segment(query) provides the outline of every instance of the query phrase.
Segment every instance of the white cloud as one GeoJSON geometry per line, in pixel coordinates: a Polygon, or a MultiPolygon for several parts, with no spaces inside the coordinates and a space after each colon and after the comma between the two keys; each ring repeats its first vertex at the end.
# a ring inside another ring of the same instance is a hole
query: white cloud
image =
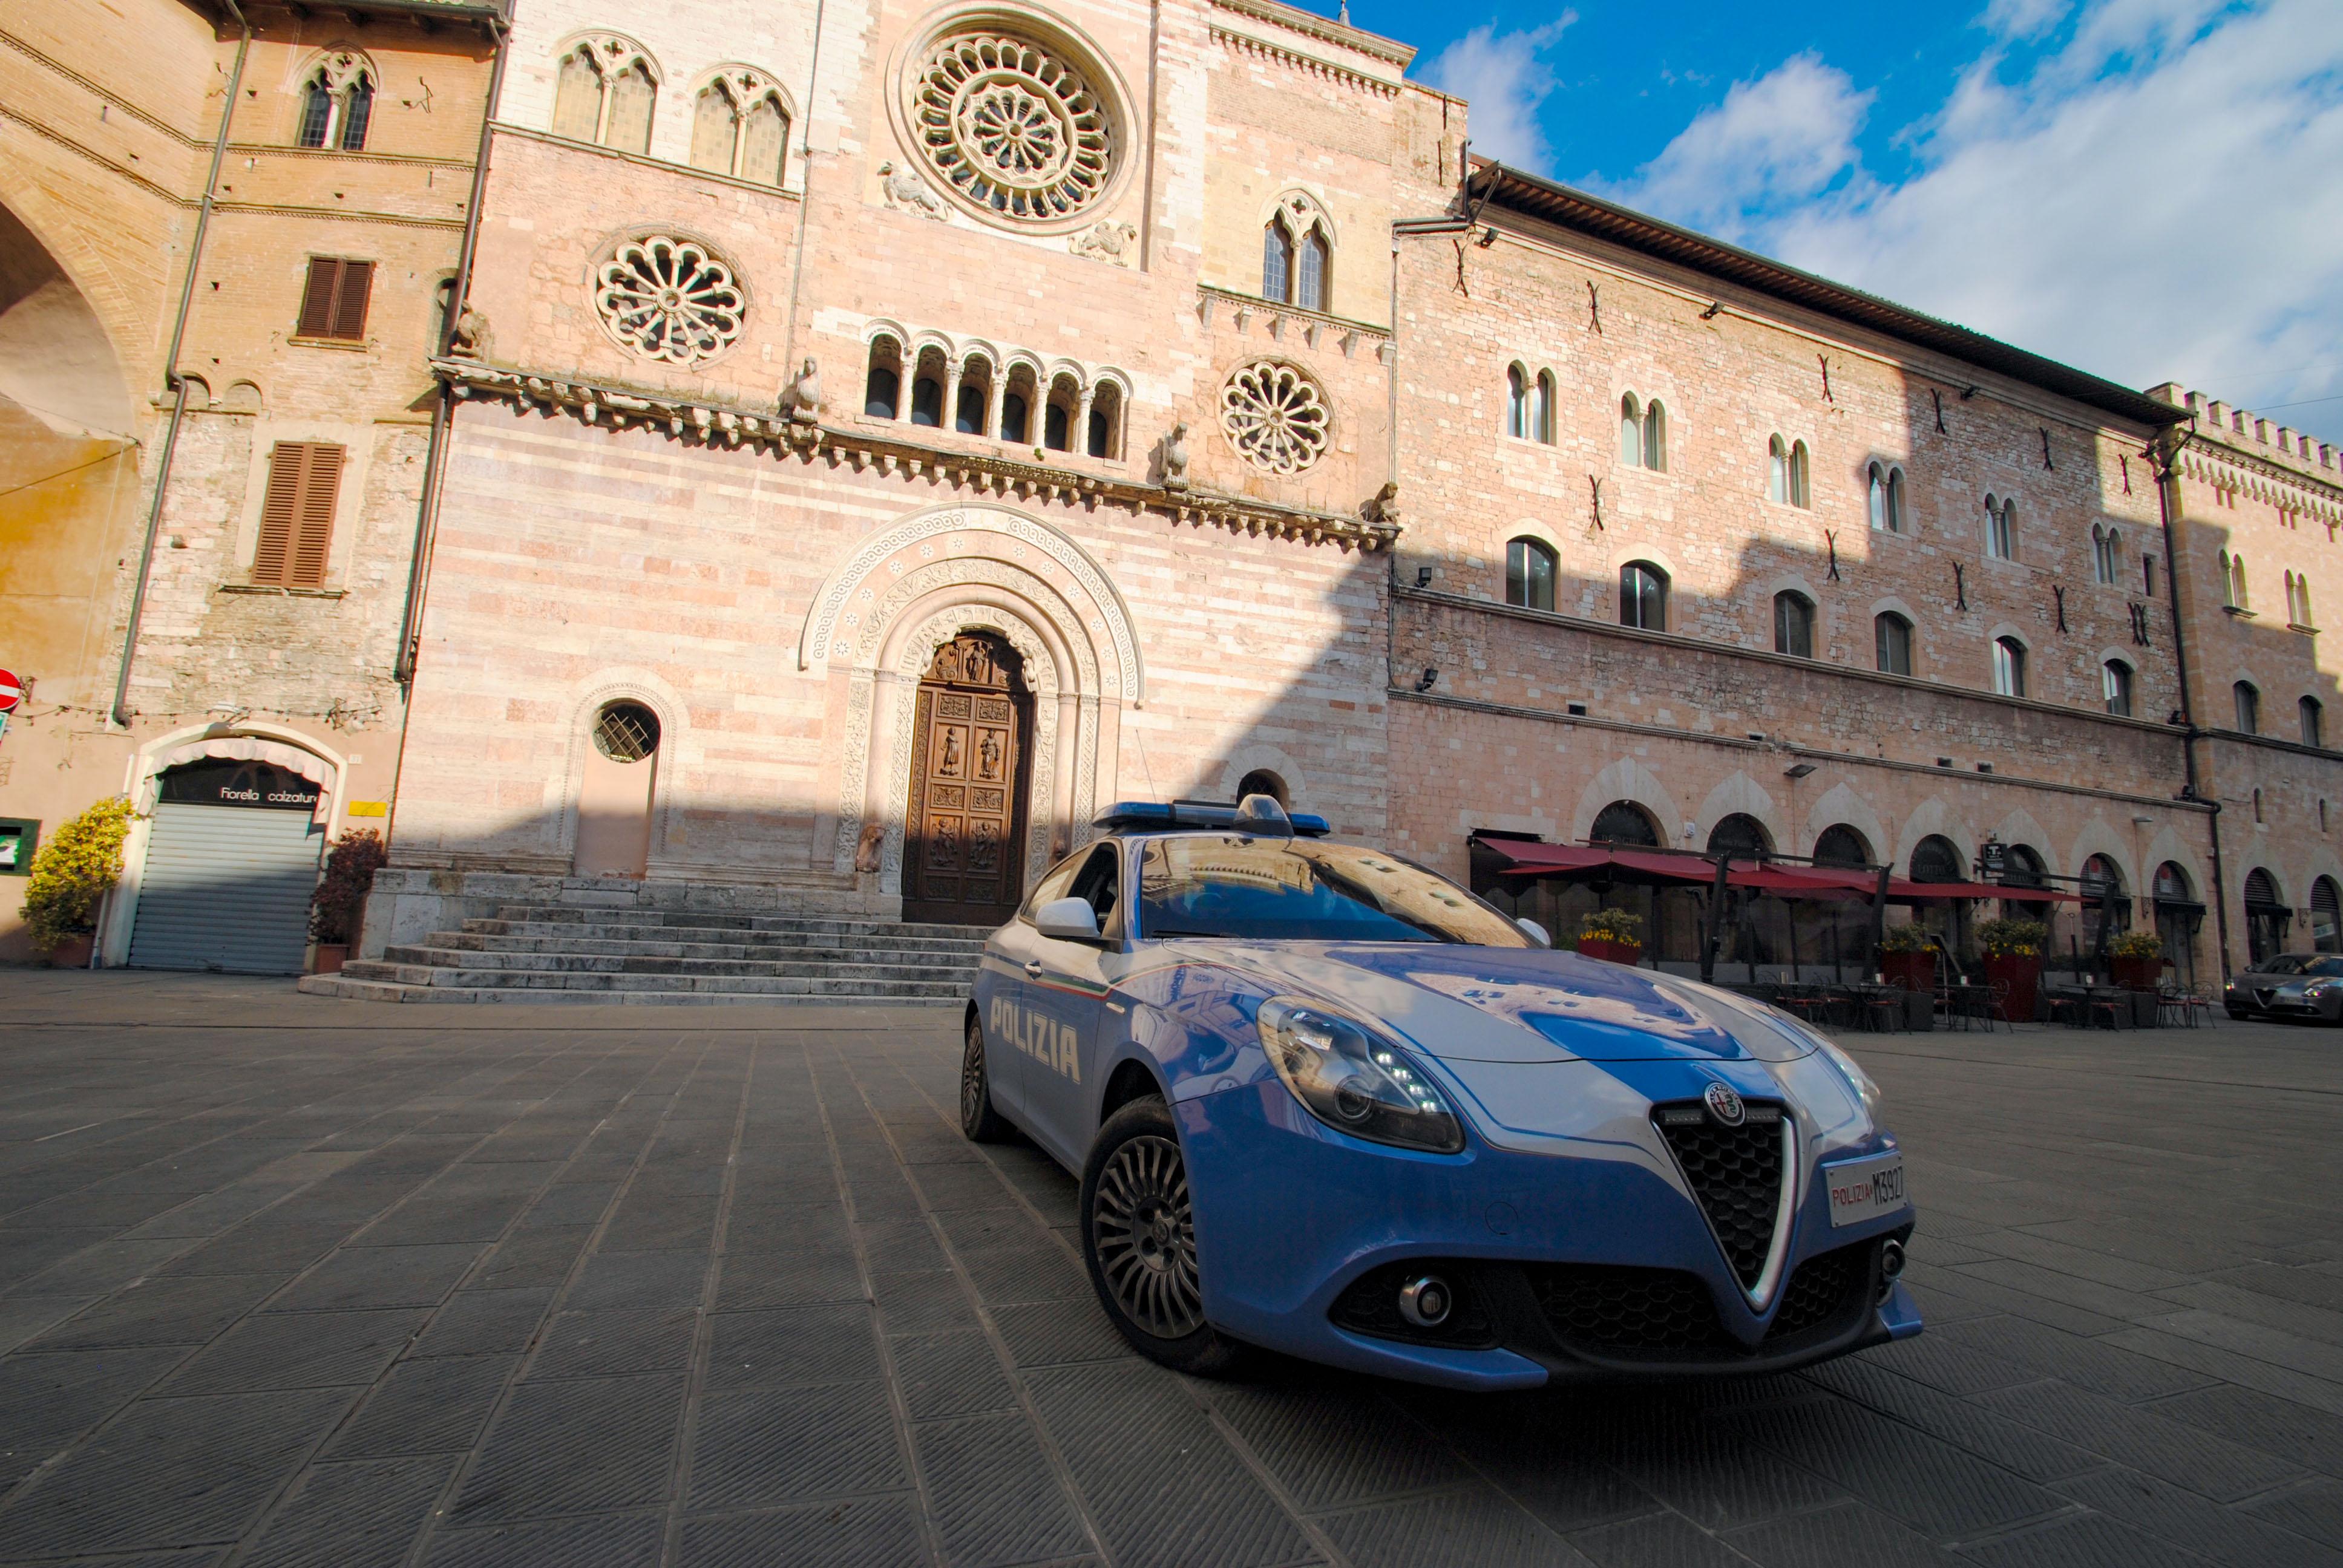
{"type": "Polygon", "coordinates": [[[1444,48],[1422,68],[1422,80],[1441,91],[1468,100],[1473,149],[1477,155],[1531,168],[1544,168],[1549,149],[1538,118],[1543,104],[1557,85],[1554,74],[1542,56],[1576,19],[1576,12],[1566,10],[1543,26],[1498,34],[1491,23],[1472,29],[1444,48]]]}
{"type": "MultiPolygon", "coordinates": [[[[2343,391],[2343,184],[2331,176],[2343,157],[2343,29],[2334,25],[2333,0],[2272,0],[2252,11],[2216,15],[2217,0],[2100,0],[2077,19],[2072,38],[2016,81],[1999,80],[1991,53],[1972,66],[1942,109],[1911,130],[1916,171],[1896,184],[1872,178],[1850,142],[1863,100],[1842,75],[1802,55],[1704,112],[1619,194],[1662,215],[1745,238],[1784,259],[2136,387],[2174,378],[2233,402],[2296,402],[2343,391]]],[[[2343,402],[2289,410],[2281,418],[2331,440],[2343,436],[2343,402]]]]}

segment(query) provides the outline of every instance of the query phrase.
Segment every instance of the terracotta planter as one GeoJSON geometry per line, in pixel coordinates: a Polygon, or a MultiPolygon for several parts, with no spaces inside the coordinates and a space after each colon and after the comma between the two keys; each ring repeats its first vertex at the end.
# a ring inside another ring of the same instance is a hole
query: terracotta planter
{"type": "Polygon", "coordinates": [[[2161,979],[2162,960],[2160,956],[2128,958],[2117,956],[2109,960],[2114,982],[2124,989],[2137,992],[2152,992],[2157,990],[2161,979]]]}
{"type": "Polygon", "coordinates": [[[2006,1021],[2032,1021],[2036,1019],[2041,965],[2040,956],[1986,955],[1984,963],[1988,982],[2005,989],[1999,1016],[2006,1021]]]}
{"type": "Polygon", "coordinates": [[[351,943],[322,943],[316,944],[313,972],[321,975],[338,973],[343,968],[351,951],[351,943]]]}
{"type": "Polygon", "coordinates": [[[77,933],[66,937],[47,955],[50,967],[59,969],[87,969],[91,959],[94,942],[94,933],[77,933]]]}
{"type": "Polygon", "coordinates": [[[1936,955],[1933,951],[1907,952],[1887,951],[1881,954],[1881,970],[1885,983],[1909,991],[1933,994],[1935,990],[1936,955]]]}
{"type": "Polygon", "coordinates": [[[1642,955],[1642,944],[1602,937],[1584,936],[1579,939],[1577,950],[1582,955],[1633,967],[1639,962],[1642,955]]]}

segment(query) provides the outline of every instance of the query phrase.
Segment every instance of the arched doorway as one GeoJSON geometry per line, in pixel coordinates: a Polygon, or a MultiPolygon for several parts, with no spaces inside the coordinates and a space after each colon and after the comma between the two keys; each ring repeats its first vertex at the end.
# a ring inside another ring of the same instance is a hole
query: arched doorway
{"type": "Polygon", "coordinates": [[[2343,952],[2343,894],[2339,894],[2335,878],[2321,876],[2314,879],[2310,901],[2313,943],[2315,950],[2324,953],[2343,952]]]}
{"type": "Polygon", "coordinates": [[[906,827],[903,910],[906,920],[993,925],[1012,914],[1022,891],[1022,868],[1017,851],[1027,819],[1033,707],[1020,656],[1004,638],[990,632],[963,631],[937,648],[920,683],[915,711],[906,827]]]}
{"type": "Polygon", "coordinates": [[[2173,965],[2177,982],[2184,989],[2195,988],[2194,945],[2204,917],[2204,906],[2197,897],[2186,870],[2177,863],[2167,860],[2158,867],[2153,879],[2152,890],[2157,933],[2167,960],[2173,965]]]}
{"type": "Polygon", "coordinates": [[[1862,869],[1871,865],[1869,844],[1858,830],[1845,824],[1835,824],[1825,829],[1816,839],[1811,858],[1814,865],[1837,868],[1862,869]]]}
{"type": "Polygon", "coordinates": [[[2080,871],[2079,890],[2085,900],[2081,911],[2083,944],[2094,956],[2103,954],[2107,942],[2129,930],[2131,922],[2130,902],[2121,870],[2108,855],[2094,854],[2086,859],[2080,871]]]}
{"type": "Polygon", "coordinates": [[[2250,961],[2256,964],[2284,950],[2292,915],[2275,879],[2267,869],[2257,869],[2249,872],[2244,881],[2243,897],[2250,961]]]}
{"type": "Polygon", "coordinates": [[[1641,807],[1632,802],[1622,800],[1606,805],[1595,817],[1588,833],[1589,842],[1604,842],[1633,847],[1659,847],[1662,841],[1658,829],[1648,813],[1641,807]]]}
{"type": "Polygon", "coordinates": [[[269,974],[297,974],[306,966],[308,910],[326,835],[316,820],[322,785],[268,760],[207,757],[161,772],[138,887],[128,957],[131,967],[269,974]]]}
{"type": "Polygon", "coordinates": [[[572,869],[578,877],[643,878],[647,872],[661,725],[655,711],[640,701],[622,699],[606,703],[596,712],[580,781],[572,869]]]}

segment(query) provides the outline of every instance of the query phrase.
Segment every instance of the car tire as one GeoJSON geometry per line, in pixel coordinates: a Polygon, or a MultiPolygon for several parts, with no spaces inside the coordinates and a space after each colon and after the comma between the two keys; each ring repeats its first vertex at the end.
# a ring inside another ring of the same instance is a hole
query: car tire
{"type": "Polygon", "coordinates": [[[980,1021],[971,1015],[967,1021],[960,1088],[960,1120],[964,1136],[972,1142],[986,1143],[1006,1141],[1012,1131],[1010,1125],[995,1108],[990,1094],[984,1039],[980,1021]]]}
{"type": "Polygon", "coordinates": [[[1245,1347],[1222,1335],[1205,1322],[1184,1159],[1171,1111],[1161,1097],[1150,1095],[1123,1105],[1101,1126],[1084,1165],[1080,1200],[1083,1256],[1098,1299],[1120,1332],[1141,1353],[1176,1371],[1202,1376],[1226,1376],[1245,1360],[1245,1347]]]}

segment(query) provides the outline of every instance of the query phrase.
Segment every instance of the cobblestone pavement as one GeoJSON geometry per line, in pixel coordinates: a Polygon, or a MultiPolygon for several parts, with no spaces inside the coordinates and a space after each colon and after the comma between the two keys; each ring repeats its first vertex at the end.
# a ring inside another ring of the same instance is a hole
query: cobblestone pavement
{"type": "Polygon", "coordinates": [[[1243,1383],[1184,1381],[1128,1356],[1092,1302],[1072,1243],[1074,1183],[1029,1148],[974,1149],[952,1124],[956,1019],[852,1008],[720,1010],[671,1021],[613,1009],[399,1009],[296,997],[281,982],[0,972],[0,1560],[179,1565],[974,1563],[1602,1564],[1605,1568],[1769,1564],[2343,1565],[2343,1215],[2338,1204],[2343,1034],[2230,1024],[2202,1031],[1853,1037],[1891,1097],[1923,1214],[1912,1274],[1927,1334],[1807,1374],[1704,1391],[1465,1398],[1281,1364],[1243,1383]]]}

